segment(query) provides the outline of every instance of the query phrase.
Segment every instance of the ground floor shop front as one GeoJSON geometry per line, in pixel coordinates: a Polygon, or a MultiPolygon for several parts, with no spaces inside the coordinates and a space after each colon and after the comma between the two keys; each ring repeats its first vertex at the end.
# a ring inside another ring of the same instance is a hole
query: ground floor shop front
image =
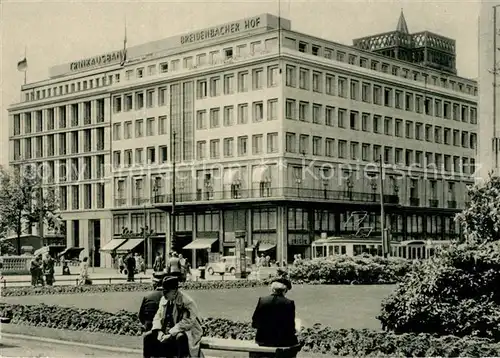
{"type": "MultiPolygon", "coordinates": [[[[122,240],[122,246],[118,245],[117,251],[134,251],[144,255],[149,267],[154,261],[154,257],[159,253],[167,257],[171,250],[180,253],[191,261],[194,268],[225,256],[234,256],[237,244],[235,233],[239,231],[245,232],[244,245],[249,256],[269,256],[272,262],[291,263],[297,253],[304,258],[312,257],[311,245],[323,235],[350,238],[371,239],[381,236],[380,211],[379,206],[328,204],[301,202],[283,202],[279,203],[250,203],[236,206],[190,206],[178,207],[172,221],[169,208],[155,208],[139,210],[123,210],[113,212],[112,236],[115,242],[104,244],[104,252],[113,253],[113,245],[122,240]],[[138,234],[146,224],[152,233],[145,238],[139,235],[132,241],[123,240],[122,233],[125,228],[138,234]],[[175,225],[174,236],[171,229],[175,225]]],[[[420,240],[453,240],[460,235],[459,227],[454,218],[456,210],[405,207],[387,205],[386,210],[386,225],[395,241],[420,240]]]]}

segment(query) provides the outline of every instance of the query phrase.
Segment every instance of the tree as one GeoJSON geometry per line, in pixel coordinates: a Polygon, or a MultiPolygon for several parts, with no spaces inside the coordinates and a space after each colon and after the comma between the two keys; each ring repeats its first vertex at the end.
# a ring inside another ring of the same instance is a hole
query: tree
{"type": "Polygon", "coordinates": [[[44,194],[41,186],[41,182],[37,172],[30,166],[26,166],[21,169],[17,169],[8,170],[0,166],[0,229],[14,232],[17,237],[16,241],[18,254],[21,254],[21,235],[27,231],[35,223],[45,223],[49,228],[56,229],[60,222],[61,218],[57,213],[58,207],[56,198],[54,192],[49,190],[44,194]]]}
{"type": "Polygon", "coordinates": [[[468,188],[468,194],[470,199],[470,203],[466,209],[457,216],[457,220],[462,227],[465,241],[470,243],[481,242],[485,243],[500,240],[500,177],[490,174],[488,180],[481,184],[477,184],[468,188]]]}

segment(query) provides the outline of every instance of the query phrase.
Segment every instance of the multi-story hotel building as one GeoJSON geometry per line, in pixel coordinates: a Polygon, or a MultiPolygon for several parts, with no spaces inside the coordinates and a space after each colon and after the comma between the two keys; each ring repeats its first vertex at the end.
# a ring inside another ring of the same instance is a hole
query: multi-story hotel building
{"type": "MultiPolygon", "coordinates": [[[[111,265],[109,251],[116,247],[145,251],[150,264],[154,253],[172,249],[180,251],[188,244],[230,256],[235,246],[234,231],[245,231],[248,248],[259,242],[260,249],[280,261],[292,261],[294,254],[310,255],[310,244],[324,233],[330,236],[351,236],[362,230],[380,238],[380,207],[378,195],[378,158],[384,162],[383,184],[386,222],[394,241],[418,239],[448,240],[460,234],[453,217],[467,200],[465,186],[472,182],[477,144],[477,83],[455,74],[455,41],[429,32],[410,34],[402,14],[395,31],[356,40],[351,47],[291,30],[291,21],[266,14],[130,48],[120,51],[52,68],[50,79],[22,86],[22,102],[10,107],[10,158],[12,166],[30,162],[46,163],[45,185],[58,193],[69,246],[85,247],[85,253],[94,252],[96,264],[111,265]],[[124,227],[138,233],[145,224],[154,232],[145,244],[142,240],[118,240],[124,227]],[[171,220],[172,198],[175,202],[175,220],[171,220]],[[175,225],[175,237],[171,243],[172,221],[175,225]],[[175,177],[175,197],[171,194],[175,177]]],[[[205,253],[201,250],[184,250],[196,264],[205,253]]]]}

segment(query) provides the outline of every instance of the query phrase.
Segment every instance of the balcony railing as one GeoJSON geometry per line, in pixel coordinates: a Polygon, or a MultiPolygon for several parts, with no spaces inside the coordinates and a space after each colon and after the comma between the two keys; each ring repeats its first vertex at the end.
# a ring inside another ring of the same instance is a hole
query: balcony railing
{"type": "Polygon", "coordinates": [[[420,202],[419,198],[410,197],[409,200],[410,206],[420,206],[420,202]]]}
{"type": "Polygon", "coordinates": [[[448,208],[453,208],[453,209],[457,208],[457,201],[453,200],[448,200],[448,208]]]}
{"type": "Polygon", "coordinates": [[[115,207],[121,207],[126,205],[127,199],[123,198],[117,198],[119,199],[115,199],[115,207]]]}
{"type": "Polygon", "coordinates": [[[149,202],[149,199],[140,197],[136,198],[132,198],[132,203],[134,206],[138,206],[146,204],[149,202]]]}
{"type": "Polygon", "coordinates": [[[429,207],[433,208],[437,208],[439,204],[439,200],[435,199],[429,199],[429,207]]]}
{"type": "MultiPolygon", "coordinates": [[[[372,193],[368,193],[348,191],[339,191],[320,189],[311,189],[293,188],[290,187],[286,188],[268,188],[246,189],[240,189],[221,191],[215,191],[199,189],[194,193],[176,193],[175,202],[192,202],[199,201],[253,199],[264,198],[286,198],[313,199],[337,201],[348,201],[370,203],[379,203],[379,196],[372,193]]],[[[172,194],[162,194],[154,197],[153,201],[156,203],[168,203],[172,201],[172,194]]],[[[399,204],[399,197],[396,195],[384,195],[384,204],[399,204]]]]}

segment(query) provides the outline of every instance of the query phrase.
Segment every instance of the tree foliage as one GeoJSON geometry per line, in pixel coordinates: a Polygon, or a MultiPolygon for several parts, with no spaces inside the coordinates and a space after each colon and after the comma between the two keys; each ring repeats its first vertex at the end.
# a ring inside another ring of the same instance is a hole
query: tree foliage
{"type": "Polygon", "coordinates": [[[472,186],[468,188],[468,193],[470,200],[468,207],[456,217],[463,230],[464,236],[464,240],[470,243],[477,242],[490,242],[500,240],[500,177],[490,175],[490,177],[483,183],[472,186]]]}
{"type": "Polygon", "coordinates": [[[469,205],[457,218],[463,229],[464,235],[463,242],[456,242],[430,259],[414,266],[398,285],[396,289],[382,304],[382,312],[379,318],[384,328],[400,333],[430,333],[442,335],[475,336],[490,338],[500,341],[500,265],[500,178],[491,176],[483,183],[470,187],[468,191],[470,199],[469,205]]]}
{"type": "Polygon", "coordinates": [[[56,197],[52,190],[42,191],[41,182],[37,172],[30,166],[26,166],[21,169],[7,169],[0,166],[0,230],[6,233],[10,231],[15,233],[17,237],[17,249],[19,254],[21,250],[21,235],[27,231],[32,225],[41,221],[47,225],[49,229],[56,231],[60,229],[61,218],[57,213],[58,207],[56,197]]]}

